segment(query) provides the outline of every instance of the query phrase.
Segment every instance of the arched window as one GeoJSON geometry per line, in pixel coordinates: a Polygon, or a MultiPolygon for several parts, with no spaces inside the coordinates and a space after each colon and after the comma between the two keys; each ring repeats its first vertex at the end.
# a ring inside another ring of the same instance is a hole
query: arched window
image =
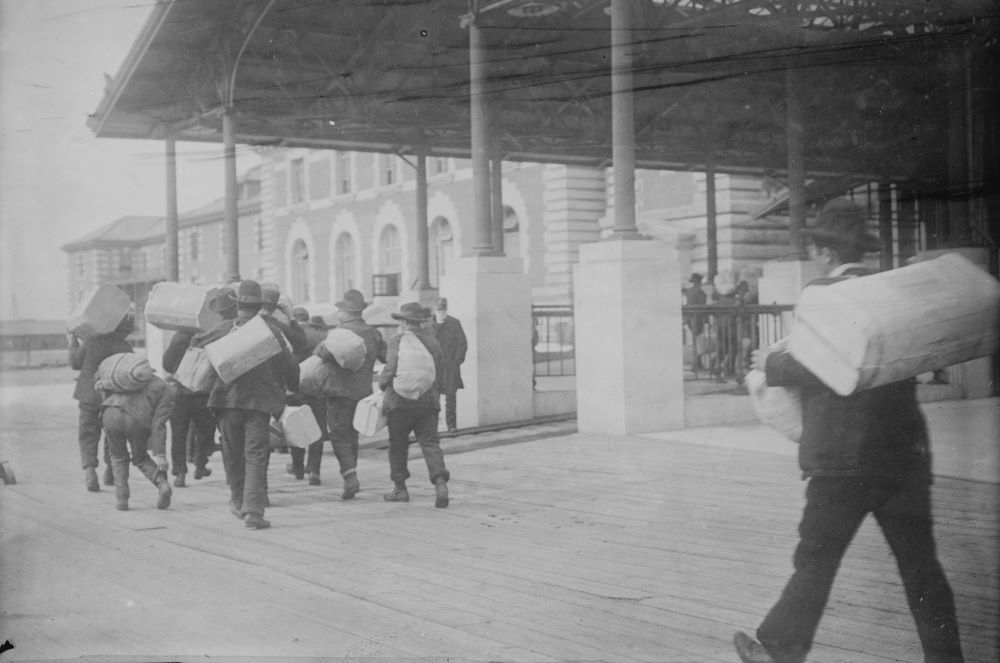
{"type": "Polygon", "coordinates": [[[401,251],[399,234],[395,226],[391,225],[386,225],[382,231],[380,238],[379,251],[380,249],[379,262],[379,268],[382,273],[399,273],[401,270],[401,251]]]}
{"type": "Polygon", "coordinates": [[[291,294],[294,301],[311,301],[310,282],[310,258],[307,245],[302,239],[297,239],[293,245],[291,259],[292,263],[291,268],[291,294]]]}
{"type": "Polygon", "coordinates": [[[430,252],[430,270],[431,286],[440,288],[440,278],[446,273],[452,257],[453,247],[453,237],[449,222],[442,217],[438,217],[432,222],[429,234],[430,252]]]}
{"type": "Polygon", "coordinates": [[[338,292],[341,293],[345,291],[356,287],[355,280],[355,254],[354,241],[350,234],[345,232],[340,235],[336,242],[336,250],[334,271],[337,281],[338,292]]]}
{"type": "Polygon", "coordinates": [[[505,255],[509,257],[521,257],[521,249],[519,219],[516,213],[509,206],[504,206],[503,229],[503,250],[505,255]]]}

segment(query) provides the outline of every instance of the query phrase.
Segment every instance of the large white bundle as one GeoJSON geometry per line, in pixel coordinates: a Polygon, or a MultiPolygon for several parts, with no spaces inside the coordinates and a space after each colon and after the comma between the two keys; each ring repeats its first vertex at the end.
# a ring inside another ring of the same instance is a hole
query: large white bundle
{"type": "Polygon", "coordinates": [[[271,441],[271,446],[275,448],[283,446],[287,446],[305,449],[311,444],[319,440],[321,436],[321,432],[310,407],[306,406],[288,406],[284,410],[279,420],[272,420],[270,429],[271,441]]]}
{"type": "Polygon", "coordinates": [[[214,384],[215,372],[204,348],[188,347],[185,352],[174,374],[174,379],[180,384],[194,393],[207,393],[214,384]]]}
{"type": "Polygon", "coordinates": [[[67,320],[67,330],[79,338],[86,339],[109,333],[115,330],[128,313],[130,306],[130,299],[127,293],[112,284],[103,284],[91,290],[79,301],[70,314],[67,320]]]}
{"type": "Polygon", "coordinates": [[[205,348],[209,360],[224,383],[230,383],[252,369],[283,351],[281,345],[268,324],[259,316],[255,316],[248,321],[225,336],[209,344],[205,348]]]}
{"type": "Polygon", "coordinates": [[[322,343],[327,350],[332,354],[340,366],[349,370],[356,371],[364,364],[367,352],[367,347],[363,338],[352,330],[341,328],[335,328],[328,333],[326,338],[322,343]]]}
{"type": "Polygon", "coordinates": [[[151,324],[161,329],[192,332],[205,331],[213,327],[222,320],[221,316],[210,308],[210,304],[222,289],[214,287],[164,281],[155,284],[150,293],[145,309],[145,319],[151,324]]]}
{"type": "Polygon", "coordinates": [[[393,388],[396,393],[408,399],[415,400],[425,393],[434,384],[436,377],[436,370],[432,355],[418,338],[411,331],[405,331],[400,340],[396,373],[393,380],[393,388]]]}
{"type": "Polygon", "coordinates": [[[114,354],[107,357],[100,363],[96,375],[98,388],[111,392],[126,393],[140,391],[145,388],[154,377],[153,371],[145,357],[131,352],[114,354]]]}
{"type": "Polygon", "coordinates": [[[1000,342],[1000,283],[985,271],[960,255],[951,253],[936,259],[860,278],[849,279],[827,286],[805,288],[795,310],[796,320],[789,337],[788,351],[802,364],[839,395],[848,395],[858,390],[883,385],[995,353],[1000,342]]]}
{"type": "Polygon", "coordinates": [[[383,411],[383,400],[384,392],[378,391],[360,400],[357,404],[353,420],[353,427],[362,435],[373,436],[387,425],[387,418],[383,411]]]}
{"type": "Polygon", "coordinates": [[[765,372],[753,368],[745,377],[745,382],[755,413],[761,422],[773,428],[795,443],[800,441],[803,429],[802,418],[801,396],[798,389],[781,387],[772,387],[767,384],[765,372]]]}

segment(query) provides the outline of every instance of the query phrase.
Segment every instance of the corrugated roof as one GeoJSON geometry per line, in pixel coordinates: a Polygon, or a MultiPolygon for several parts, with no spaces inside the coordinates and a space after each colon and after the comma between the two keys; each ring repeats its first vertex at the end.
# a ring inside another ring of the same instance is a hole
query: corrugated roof
{"type": "Polygon", "coordinates": [[[165,222],[162,217],[148,216],[125,216],[61,247],[65,251],[80,249],[89,246],[96,246],[108,244],[131,244],[154,239],[165,234],[165,222]]]}

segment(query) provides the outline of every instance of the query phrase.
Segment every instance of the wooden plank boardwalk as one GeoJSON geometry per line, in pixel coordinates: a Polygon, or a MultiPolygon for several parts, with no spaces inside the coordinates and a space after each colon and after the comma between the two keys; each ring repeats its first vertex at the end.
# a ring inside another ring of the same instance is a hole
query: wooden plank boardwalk
{"type": "MultiPolygon", "coordinates": [[[[575,434],[450,454],[452,506],[437,510],[418,451],[411,460],[411,504],[388,504],[380,496],[390,488],[385,450],[367,449],[360,462],[361,494],[352,502],[341,501],[333,456],[324,457],[326,484],[312,488],[284,473],[285,456],[273,455],[270,476],[272,529],[250,532],[226,511],[227,491],[217,457],[213,476],[177,490],[170,510],[157,511],[153,486],[133,476],[131,511],[115,512],[112,489],[87,494],[79,478],[73,409],[28,396],[5,408],[0,455],[14,460],[19,484],[0,487],[0,638],[16,645],[0,662],[80,658],[97,661],[215,660],[476,661],[600,661],[735,662],[730,640],[734,629],[752,632],[787,580],[804,490],[793,456],[659,439],[575,434]]],[[[922,659],[894,562],[874,523],[866,522],[845,559],[810,661],[879,663],[922,659]]],[[[934,489],[940,555],[956,593],[967,661],[983,663],[998,661],[998,493],[996,484],[939,479],[934,489]]]]}

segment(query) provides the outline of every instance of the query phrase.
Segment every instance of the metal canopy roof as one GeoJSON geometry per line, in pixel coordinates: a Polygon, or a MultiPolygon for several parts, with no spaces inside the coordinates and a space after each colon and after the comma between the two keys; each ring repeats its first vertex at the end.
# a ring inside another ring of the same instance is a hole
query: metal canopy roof
{"type": "MultiPolygon", "coordinates": [[[[918,179],[943,177],[947,161],[947,52],[967,60],[973,81],[987,80],[991,89],[972,95],[974,100],[993,96],[996,80],[978,70],[996,48],[997,6],[989,0],[817,0],[805,2],[755,0],[633,0],[636,16],[632,42],[637,167],[652,168],[701,168],[710,152],[719,171],[781,173],[787,166],[785,102],[790,75],[803,103],[806,166],[810,176],[848,173],[918,179]]],[[[237,142],[350,150],[468,156],[470,151],[468,0],[160,0],[89,124],[98,136],[143,139],[173,136],[180,141],[222,141],[221,110],[232,92],[237,142]]],[[[604,165],[611,163],[610,0],[488,0],[477,5],[487,48],[492,130],[504,159],[604,165]]]]}

